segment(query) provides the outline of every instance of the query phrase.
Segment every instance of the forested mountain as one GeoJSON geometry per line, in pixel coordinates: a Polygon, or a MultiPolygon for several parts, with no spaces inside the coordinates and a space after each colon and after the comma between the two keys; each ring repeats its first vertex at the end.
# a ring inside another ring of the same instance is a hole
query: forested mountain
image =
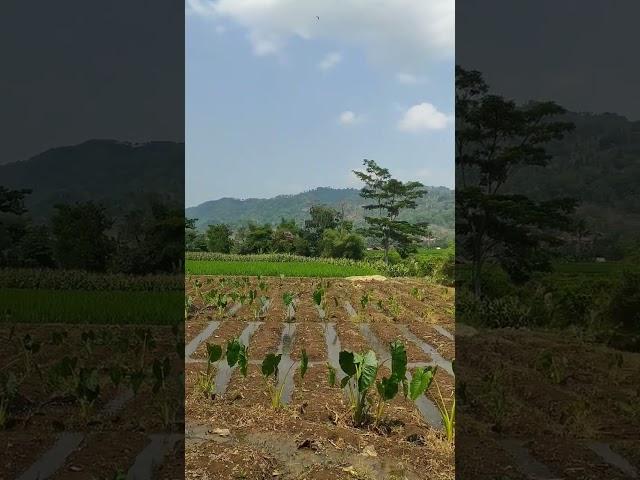
{"type": "MultiPolygon", "coordinates": [[[[324,187],[293,195],[283,195],[267,199],[249,199],[243,200],[228,198],[205,202],[197,206],[186,209],[186,217],[198,219],[197,226],[203,228],[212,223],[225,223],[235,227],[249,222],[264,223],[277,223],[282,218],[293,219],[301,225],[308,216],[309,208],[313,205],[322,204],[330,206],[344,212],[346,218],[353,221],[358,226],[363,224],[364,211],[362,205],[366,202],[359,195],[359,189],[337,189],[324,187]]],[[[433,232],[439,237],[452,238],[454,225],[454,191],[445,187],[427,187],[428,193],[420,202],[419,207],[414,210],[402,212],[401,218],[414,222],[428,222],[433,232]]]]}
{"type": "Polygon", "coordinates": [[[619,239],[638,236],[640,231],[640,123],[615,114],[586,114],[570,113],[563,118],[575,124],[575,129],[561,140],[553,143],[548,150],[553,156],[547,168],[530,167],[524,168],[514,174],[507,187],[540,200],[561,197],[570,197],[579,201],[578,216],[584,219],[591,234],[599,239],[601,254],[617,254],[607,246],[615,249],[619,239]]]}
{"type": "Polygon", "coordinates": [[[172,142],[153,142],[137,144],[112,140],[91,140],[80,144],[50,149],[27,160],[0,165],[0,184],[11,189],[31,189],[32,193],[26,197],[26,205],[30,215],[37,221],[48,219],[55,204],[89,200],[100,202],[114,213],[121,213],[141,204],[140,198],[149,196],[182,204],[184,196],[184,144],[172,142]]]}

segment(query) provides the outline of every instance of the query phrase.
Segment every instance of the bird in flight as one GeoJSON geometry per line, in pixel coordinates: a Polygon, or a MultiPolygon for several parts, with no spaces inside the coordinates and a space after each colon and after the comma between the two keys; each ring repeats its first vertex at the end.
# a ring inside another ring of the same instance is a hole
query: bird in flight
{"type": "Polygon", "coordinates": [[[316,16],[317,20],[319,20],[319,16],[316,16]]]}

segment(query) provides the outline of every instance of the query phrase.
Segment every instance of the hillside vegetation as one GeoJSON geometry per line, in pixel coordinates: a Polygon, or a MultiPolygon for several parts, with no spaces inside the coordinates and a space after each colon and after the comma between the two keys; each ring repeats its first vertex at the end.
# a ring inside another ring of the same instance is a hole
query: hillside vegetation
{"type": "MultiPolygon", "coordinates": [[[[209,224],[224,223],[236,228],[249,222],[277,224],[282,218],[295,220],[299,225],[309,218],[308,214],[310,206],[321,204],[330,206],[340,211],[344,211],[345,219],[353,221],[356,227],[364,226],[362,205],[366,202],[359,195],[359,189],[337,189],[324,187],[293,195],[283,195],[267,199],[252,198],[243,200],[232,198],[225,198],[206,202],[194,207],[187,208],[185,213],[188,218],[197,218],[196,227],[203,229],[209,224]]],[[[452,239],[454,227],[454,191],[446,187],[427,187],[428,194],[420,200],[417,209],[403,212],[399,218],[412,222],[428,222],[436,237],[452,239]]]]}

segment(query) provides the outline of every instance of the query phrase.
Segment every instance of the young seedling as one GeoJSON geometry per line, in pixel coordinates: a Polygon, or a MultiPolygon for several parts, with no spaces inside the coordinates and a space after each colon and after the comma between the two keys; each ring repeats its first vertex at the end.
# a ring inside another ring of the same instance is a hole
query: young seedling
{"type": "Polygon", "coordinates": [[[165,428],[169,426],[172,422],[171,407],[168,396],[166,380],[170,372],[170,362],[168,357],[165,357],[163,361],[155,359],[153,365],[152,370],[154,382],[153,384],[152,391],[155,395],[159,395],[158,401],[159,405],[160,417],[165,428]]]}
{"type": "Polygon", "coordinates": [[[295,318],[295,294],[290,292],[285,292],[282,297],[285,309],[285,322],[292,322],[295,318]]]}
{"type": "Polygon", "coordinates": [[[391,296],[388,301],[388,306],[387,310],[391,317],[395,319],[399,318],[402,312],[402,308],[399,303],[397,299],[395,297],[391,296]]]}
{"type": "MultiPolygon", "coordinates": [[[[213,364],[224,358],[221,345],[207,343],[207,367],[205,372],[200,372],[197,379],[196,386],[203,393],[205,397],[215,399],[215,378],[213,370],[213,364]]],[[[228,341],[225,354],[229,367],[239,366],[241,374],[246,377],[248,366],[248,348],[237,338],[228,341]]]]}
{"type": "Polygon", "coordinates": [[[318,309],[322,312],[324,319],[329,317],[328,307],[326,299],[326,291],[320,284],[313,293],[313,299],[314,303],[318,309]]]}
{"type": "Polygon", "coordinates": [[[424,297],[422,291],[420,290],[416,287],[414,287],[411,291],[411,295],[417,300],[421,302],[423,301],[424,297]]]}
{"type": "Polygon", "coordinates": [[[361,354],[348,351],[341,351],[339,355],[339,364],[345,375],[341,383],[341,389],[348,385],[348,393],[355,426],[362,426],[368,419],[370,406],[369,401],[369,390],[375,381],[379,367],[377,358],[374,351],[370,350],[364,354],[361,354]]]}
{"type": "Polygon", "coordinates": [[[269,305],[270,299],[269,297],[265,296],[261,296],[260,299],[260,306],[257,313],[257,317],[256,318],[265,316],[266,315],[266,311],[269,305]]]}
{"type": "Polygon", "coordinates": [[[22,345],[24,357],[25,369],[25,373],[28,375],[35,364],[33,359],[34,355],[40,351],[40,343],[32,338],[30,334],[26,334],[22,340],[22,345]]]}
{"type": "Polygon", "coordinates": [[[18,383],[14,373],[10,372],[7,374],[3,374],[0,378],[0,430],[4,430],[6,428],[9,418],[9,408],[17,393],[18,387],[18,383]]]}
{"type": "Polygon", "coordinates": [[[396,340],[390,344],[391,362],[391,373],[390,377],[384,377],[376,383],[378,395],[378,404],[376,409],[375,420],[376,425],[379,423],[383,415],[386,402],[392,400],[398,392],[400,385],[403,385],[403,391],[407,391],[406,373],[407,359],[406,349],[402,342],[396,340]]]}
{"type": "MultiPolygon", "coordinates": [[[[261,366],[261,371],[267,387],[271,401],[272,408],[278,409],[283,407],[282,396],[285,386],[287,377],[291,374],[292,370],[296,363],[292,362],[287,371],[282,379],[281,384],[278,384],[279,365],[282,358],[282,354],[269,353],[264,359],[261,366]]],[[[308,357],[306,352],[303,348],[302,353],[302,358],[300,364],[300,372],[301,378],[304,378],[308,368],[308,357]]]]}
{"type": "Polygon", "coordinates": [[[366,292],[361,296],[360,301],[361,309],[363,310],[367,309],[366,308],[369,304],[371,300],[371,296],[369,292],[366,292]]]}
{"type": "Polygon", "coordinates": [[[235,338],[227,342],[227,347],[226,356],[229,367],[233,367],[237,364],[239,366],[241,374],[245,377],[247,376],[248,364],[248,349],[246,345],[242,344],[238,338],[235,338]]]}
{"type": "MultiPolygon", "coordinates": [[[[378,398],[374,418],[377,425],[384,415],[385,405],[397,395],[401,386],[404,395],[414,401],[428,389],[436,368],[416,369],[409,384],[406,378],[407,356],[404,344],[399,341],[395,341],[390,344],[391,375],[376,381],[379,369],[383,365],[378,363],[375,353],[370,350],[364,354],[360,354],[342,350],[339,355],[339,364],[345,375],[341,382],[341,388],[348,387],[348,394],[353,417],[353,421],[356,426],[361,426],[368,422],[370,418],[371,399],[369,393],[370,388],[375,382],[378,398]]],[[[336,370],[327,363],[329,384],[333,387],[336,383],[336,370]]]]}
{"type": "Polygon", "coordinates": [[[207,353],[207,367],[205,372],[199,372],[197,383],[198,389],[202,392],[205,397],[213,399],[215,395],[215,379],[213,375],[212,368],[213,364],[222,358],[222,347],[219,345],[206,343],[207,353]]]}
{"type": "Polygon", "coordinates": [[[552,383],[558,385],[564,383],[567,377],[566,374],[566,370],[568,362],[566,357],[560,357],[554,356],[552,352],[546,349],[539,357],[537,361],[537,368],[544,373],[546,377],[550,379],[552,383]]]}
{"type": "Polygon", "coordinates": [[[76,398],[80,407],[81,418],[86,421],[88,418],[89,413],[99,395],[100,391],[99,375],[96,368],[81,368],[76,378],[77,382],[76,391],[76,398]]]}
{"type": "Polygon", "coordinates": [[[452,394],[452,400],[450,408],[448,410],[444,400],[436,379],[435,383],[438,394],[439,400],[437,403],[437,406],[440,413],[445,430],[446,435],[448,442],[452,442],[454,437],[455,431],[455,406],[456,402],[455,395],[452,394]]]}

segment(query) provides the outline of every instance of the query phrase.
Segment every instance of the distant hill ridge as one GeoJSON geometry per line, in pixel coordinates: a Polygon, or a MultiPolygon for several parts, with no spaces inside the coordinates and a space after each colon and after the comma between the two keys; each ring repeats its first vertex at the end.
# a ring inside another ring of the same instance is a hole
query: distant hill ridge
{"type": "MultiPolygon", "coordinates": [[[[201,229],[212,223],[225,223],[235,227],[250,222],[276,224],[282,218],[293,219],[300,225],[307,219],[310,206],[321,204],[328,205],[344,212],[346,218],[358,225],[364,224],[364,211],[362,207],[366,202],[359,195],[359,189],[319,187],[315,189],[292,195],[281,195],[266,199],[250,198],[246,199],[226,198],[210,201],[186,209],[185,213],[188,218],[198,218],[197,227],[201,229]]],[[[452,235],[454,226],[454,190],[444,187],[427,187],[428,194],[420,200],[418,208],[404,212],[401,218],[415,222],[428,222],[433,230],[443,234],[452,235]]]]}
{"type": "Polygon", "coordinates": [[[141,196],[152,195],[182,203],[184,196],[184,143],[165,141],[134,143],[111,140],[90,140],[80,144],[49,149],[26,160],[0,165],[0,185],[15,189],[28,188],[33,192],[26,197],[26,204],[30,214],[37,220],[46,219],[51,213],[55,204],[91,200],[101,202],[114,212],[126,211],[133,205],[139,205],[141,196]]]}

